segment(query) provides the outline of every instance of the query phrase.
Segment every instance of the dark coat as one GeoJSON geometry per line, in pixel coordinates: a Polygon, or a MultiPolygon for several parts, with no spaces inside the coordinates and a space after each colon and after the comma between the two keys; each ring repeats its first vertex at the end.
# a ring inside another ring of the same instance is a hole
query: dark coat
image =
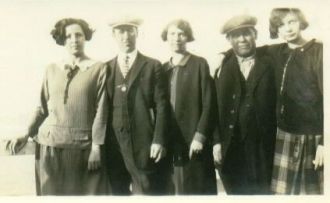
{"type": "MultiPolygon", "coordinates": [[[[205,59],[191,54],[190,57],[185,66],[179,68],[176,87],[176,99],[175,104],[174,118],[181,132],[179,132],[184,139],[182,144],[185,144],[189,146],[194,137],[196,131],[204,135],[207,139],[211,139],[211,132],[213,128],[212,115],[214,111],[215,104],[213,88],[213,81],[210,75],[208,63],[205,59]]],[[[163,65],[166,71],[168,88],[170,91],[170,82],[173,70],[169,64],[169,61],[163,65]]]]}
{"type": "MultiPolygon", "coordinates": [[[[255,64],[251,71],[249,77],[251,84],[250,88],[252,93],[251,104],[247,104],[242,108],[254,108],[252,117],[256,119],[247,121],[258,127],[248,128],[245,134],[241,134],[240,137],[244,143],[243,155],[249,164],[249,167],[252,171],[249,178],[254,178],[254,176],[266,184],[270,183],[276,133],[276,96],[274,76],[274,71],[269,57],[257,48],[255,64]]],[[[227,153],[235,135],[239,122],[239,114],[241,99],[241,75],[239,65],[235,54],[230,50],[224,59],[222,67],[216,71],[215,81],[217,96],[218,117],[217,128],[214,138],[214,143],[221,143],[223,163],[222,168],[226,168],[228,154],[227,153]],[[219,77],[216,75],[221,70],[219,77]]],[[[243,111],[247,114],[251,111],[243,111]]],[[[240,167],[248,167],[243,165],[240,167]]]]}
{"type": "MultiPolygon", "coordinates": [[[[183,189],[178,193],[187,194],[216,194],[216,182],[215,171],[213,162],[211,141],[212,137],[212,130],[214,126],[212,121],[215,104],[213,81],[210,75],[208,63],[204,58],[191,54],[186,64],[178,69],[176,88],[176,92],[175,111],[171,110],[171,122],[170,133],[172,138],[170,143],[175,163],[173,164],[183,166],[183,189]],[[190,144],[194,138],[200,141],[204,142],[203,152],[199,154],[195,154],[192,159],[188,158],[190,144]],[[204,135],[202,139],[195,137],[196,131],[204,135]]],[[[171,80],[173,69],[168,62],[164,64],[167,77],[167,82],[170,91],[171,80]]]]}
{"type": "MultiPolygon", "coordinates": [[[[129,149],[122,150],[122,152],[130,152],[130,154],[123,154],[124,158],[135,159],[128,161],[135,163],[136,168],[143,170],[151,171],[155,169],[156,164],[149,158],[150,154],[150,147],[153,142],[165,146],[167,143],[167,135],[166,131],[168,128],[167,124],[168,118],[168,102],[166,94],[167,94],[164,73],[160,62],[154,59],[145,56],[139,53],[131,69],[128,85],[127,93],[128,109],[131,139],[128,142],[129,149]]],[[[108,76],[107,87],[110,103],[112,105],[114,86],[114,81],[115,69],[117,61],[117,57],[106,63],[108,67],[108,76]]],[[[110,110],[109,125],[111,125],[112,114],[110,110]]],[[[109,130],[107,136],[110,137],[113,131],[109,130]]],[[[122,142],[118,144],[124,146],[122,142]]]]}

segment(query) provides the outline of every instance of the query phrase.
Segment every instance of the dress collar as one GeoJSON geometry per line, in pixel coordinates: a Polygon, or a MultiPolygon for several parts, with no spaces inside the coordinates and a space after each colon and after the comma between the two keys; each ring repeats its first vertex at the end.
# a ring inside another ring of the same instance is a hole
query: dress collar
{"type": "Polygon", "coordinates": [[[190,52],[189,54],[188,52],[180,61],[177,65],[174,65],[172,61],[173,59],[173,57],[170,58],[169,63],[170,67],[173,67],[171,68],[179,66],[180,67],[184,67],[187,63],[189,59],[191,56],[190,52]]]}
{"type": "Polygon", "coordinates": [[[315,43],[316,39],[313,39],[309,41],[304,44],[304,45],[293,49],[289,48],[288,43],[285,44],[285,48],[283,52],[286,53],[288,53],[292,51],[297,51],[304,52],[306,51],[315,43]]]}
{"type": "Polygon", "coordinates": [[[91,59],[87,57],[83,59],[82,60],[75,64],[73,64],[68,60],[64,60],[60,61],[59,66],[62,70],[66,70],[66,69],[75,67],[76,65],[81,71],[85,71],[95,64],[97,61],[91,59]]]}

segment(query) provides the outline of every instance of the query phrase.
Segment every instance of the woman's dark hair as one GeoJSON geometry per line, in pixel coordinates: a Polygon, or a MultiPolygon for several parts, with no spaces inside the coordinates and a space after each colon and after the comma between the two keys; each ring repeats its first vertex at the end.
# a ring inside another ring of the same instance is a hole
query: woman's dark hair
{"type": "Polygon", "coordinates": [[[81,19],[71,18],[65,18],[60,20],[55,24],[55,25],[54,29],[51,32],[51,34],[54,39],[58,45],[62,45],[63,46],[65,42],[66,36],[65,30],[66,26],[73,25],[71,24],[76,24],[80,25],[84,33],[85,37],[85,38],[88,42],[92,37],[94,30],[92,30],[89,26],[87,22],[81,19]]]}
{"type": "Polygon", "coordinates": [[[189,42],[194,41],[194,37],[193,34],[192,29],[188,21],[181,19],[176,19],[167,24],[165,28],[163,30],[161,34],[161,37],[163,41],[167,41],[167,35],[169,27],[173,25],[177,26],[180,29],[184,32],[187,37],[187,42],[189,42]]]}
{"type": "Polygon", "coordinates": [[[295,15],[296,15],[300,22],[300,29],[303,30],[307,28],[309,24],[308,23],[304,15],[300,9],[296,8],[275,8],[271,11],[271,15],[269,21],[269,27],[270,37],[273,39],[278,38],[278,29],[281,25],[282,24],[282,20],[287,14],[291,13],[295,15]]]}

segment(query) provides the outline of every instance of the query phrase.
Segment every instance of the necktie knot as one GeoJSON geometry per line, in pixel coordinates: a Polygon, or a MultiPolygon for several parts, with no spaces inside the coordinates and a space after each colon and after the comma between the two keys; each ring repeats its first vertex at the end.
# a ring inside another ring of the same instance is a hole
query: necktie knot
{"type": "Polygon", "coordinates": [[[72,66],[67,65],[66,67],[65,65],[65,69],[67,73],[67,79],[70,80],[72,79],[76,71],[77,69],[78,71],[78,66],[76,65],[72,67],[72,66]]]}
{"type": "Polygon", "coordinates": [[[123,65],[121,69],[122,73],[124,77],[124,79],[127,75],[129,71],[129,67],[130,69],[129,65],[129,61],[130,59],[128,55],[125,55],[124,58],[123,65]]]}

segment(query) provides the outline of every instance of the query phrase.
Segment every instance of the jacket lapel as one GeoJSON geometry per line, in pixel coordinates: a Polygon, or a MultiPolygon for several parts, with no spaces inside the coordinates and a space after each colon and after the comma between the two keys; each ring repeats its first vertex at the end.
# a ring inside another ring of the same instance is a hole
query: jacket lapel
{"type": "Polygon", "coordinates": [[[257,55],[255,60],[255,64],[249,75],[248,79],[251,79],[252,81],[251,87],[254,93],[254,90],[256,87],[262,76],[265,72],[267,69],[267,65],[263,62],[262,57],[257,55]]]}
{"type": "Polygon", "coordinates": [[[143,67],[146,62],[145,58],[142,54],[138,52],[138,54],[135,61],[134,62],[131,69],[130,75],[128,79],[128,90],[129,92],[130,88],[134,82],[141,71],[143,67]]]}
{"type": "Polygon", "coordinates": [[[107,65],[108,76],[107,85],[107,91],[110,101],[113,96],[114,88],[114,84],[115,72],[117,57],[115,57],[115,58],[108,62],[107,65]]]}

